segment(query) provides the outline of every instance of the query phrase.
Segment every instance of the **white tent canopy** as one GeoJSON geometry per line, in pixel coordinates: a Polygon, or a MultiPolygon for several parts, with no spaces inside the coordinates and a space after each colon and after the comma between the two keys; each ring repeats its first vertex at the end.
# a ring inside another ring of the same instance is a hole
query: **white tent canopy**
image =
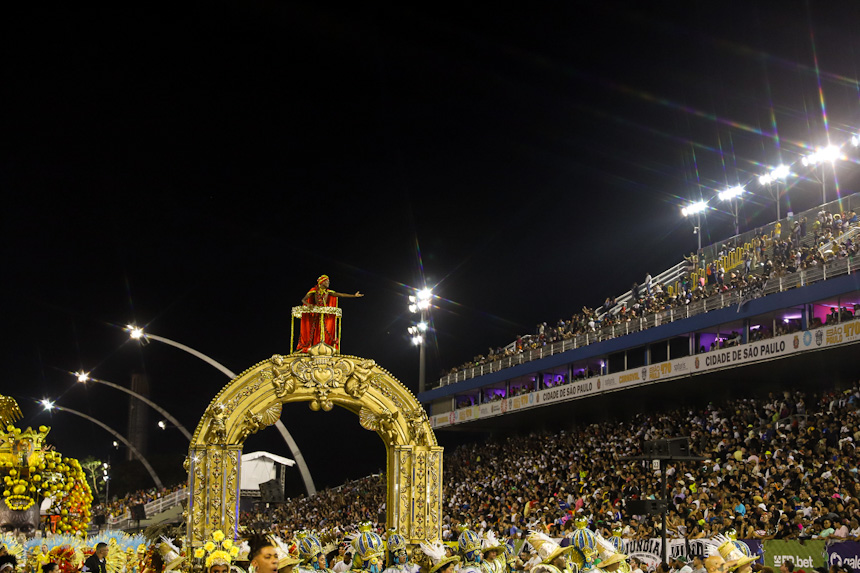
{"type": "Polygon", "coordinates": [[[275,463],[291,467],[297,463],[293,460],[267,452],[259,451],[245,454],[241,456],[241,465],[240,488],[243,490],[259,490],[260,484],[276,478],[276,472],[275,463]]]}

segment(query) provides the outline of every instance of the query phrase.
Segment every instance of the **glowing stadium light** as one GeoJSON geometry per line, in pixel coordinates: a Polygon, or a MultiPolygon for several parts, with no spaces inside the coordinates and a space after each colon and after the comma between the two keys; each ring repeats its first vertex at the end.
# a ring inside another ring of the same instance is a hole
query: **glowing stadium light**
{"type": "Polygon", "coordinates": [[[119,445],[118,441],[114,440],[112,443],[112,444],[114,448],[118,448],[119,446],[119,445]]]}
{"type": "Polygon", "coordinates": [[[417,327],[419,331],[424,332],[426,331],[428,327],[427,323],[422,321],[417,324],[417,327]]]}
{"type": "Polygon", "coordinates": [[[428,288],[425,288],[417,292],[418,301],[429,300],[432,298],[432,290],[428,288]]]}
{"type": "Polygon", "coordinates": [[[408,310],[412,313],[416,313],[418,310],[418,306],[415,304],[411,304],[408,306],[408,310]]]}
{"type": "Polygon", "coordinates": [[[725,190],[718,193],[718,198],[722,201],[728,201],[736,198],[743,194],[745,190],[744,187],[739,185],[725,190]]]}
{"type": "Polygon", "coordinates": [[[707,203],[704,201],[698,201],[700,202],[693,203],[683,208],[681,212],[683,216],[688,216],[700,213],[704,211],[707,207],[707,203]]]}
{"type": "Polygon", "coordinates": [[[41,400],[40,402],[44,409],[49,411],[53,409],[54,405],[54,403],[50,400],[46,398],[46,399],[41,400]]]}
{"type": "Polygon", "coordinates": [[[132,325],[127,325],[126,329],[129,333],[131,339],[135,340],[139,340],[144,339],[145,335],[143,329],[139,327],[132,325]]]}
{"type": "Polygon", "coordinates": [[[410,303],[415,303],[417,300],[416,296],[412,295],[411,294],[408,298],[408,299],[410,303]]]}
{"type": "Polygon", "coordinates": [[[856,135],[853,135],[850,140],[852,146],[856,148],[856,147],[860,147],[860,136],[856,135]]]}
{"type": "Polygon", "coordinates": [[[826,162],[834,162],[842,157],[840,146],[830,145],[824,148],[820,148],[813,153],[802,158],[802,164],[805,166],[814,166],[826,162]]]}
{"type": "Polygon", "coordinates": [[[776,179],[786,179],[791,173],[790,167],[782,164],[775,168],[771,171],[771,175],[776,179]]]}
{"type": "Polygon", "coordinates": [[[423,336],[417,335],[418,336],[413,336],[412,341],[413,344],[417,346],[417,345],[421,345],[423,342],[423,336]]]}
{"type": "Polygon", "coordinates": [[[85,372],[81,371],[82,372],[76,372],[73,374],[77,377],[77,382],[81,383],[85,383],[89,381],[90,379],[89,374],[85,372]]]}
{"type": "Polygon", "coordinates": [[[423,300],[419,300],[416,306],[420,310],[425,310],[429,308],[430,306],[430,301],[429,299],[425,299],[423,300]]]}
{"type": "Polygon", "coordinates": [[[782,164],[765,174],[760,176],[758,179],[759,183],[763,186],[769,185],[779,180],[785,180],[791,173],[790,167],[782,164]]]}
{"type": "Polygon", "coordinates": [[[164,420],[160,420],[157,425],[161,430],[165,430],[167,427],[167,425],[165,421],[164,420]]]}

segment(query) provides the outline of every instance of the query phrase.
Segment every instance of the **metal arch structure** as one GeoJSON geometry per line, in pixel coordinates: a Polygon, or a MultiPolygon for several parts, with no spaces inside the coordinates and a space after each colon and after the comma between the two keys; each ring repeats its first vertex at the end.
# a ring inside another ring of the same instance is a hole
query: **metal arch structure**
{"type": "Polygon", "coordinates": [[[312,411],[329,411],[336,405],[357,414],[361,426],[378,434],[385,444],[387,460],[387,484],[386,513],[388,526],[413,543],[441,538],[443,448],[439,446],[425,411],[412,393],[389,373],[369,359],[337,354],[333,347],[321,342],[306,354],[276,355],[247,369],[225,386],[211,402],[195,430],[186,463],[190,496],[187,521],[187,542],[196,547],[201,546],[217,528],[230,535],[236,532],[238,525],[240,463],[243,445],[248,436],[277,423],[285,403],[308,402],[312,411]]]}
{"type": "Polygon", "coordinates": [[[99,426],[112,434],[115,438],[123,443],[135,456],[144,466],[159,489],[163,489],[164,486],[154,469],[145,457],[135,448],[131,442],[118,432],[96,418],[75,410],[54,404],[50,406],[50,410],[56,410],[66,412],[83,418],[99,426]]]}
{"type": "MultiPolygon", "coordinates": [[[[284,424],[279,419],[275,425],[287,445],[298,468],[308,495],[310,496],[315,495],[316,489],[310,471],[298,445],[284,424]]],[[[232,380],[236,378],[236,374],[231,370],[222,364],[208,356],[188,346],[164,337],[145,333],[144,338],[158,341],[182,350],[202,360],[215,368],[232,380]]],[[[171,420],[174,425],[178,425],[178,423],[171,420]]],[[[183,427],[183,433],[188,432],[183,427]]],[[[187,435],[188,439],[191,440],[191,436],[187,435]]]]}

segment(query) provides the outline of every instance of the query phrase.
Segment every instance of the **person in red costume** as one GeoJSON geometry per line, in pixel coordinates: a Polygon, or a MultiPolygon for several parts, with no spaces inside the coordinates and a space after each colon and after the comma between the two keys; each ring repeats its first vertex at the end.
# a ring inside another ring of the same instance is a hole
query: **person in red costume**
{"type": "MultiPolygon", "coordinates": [[[[339,340],[337,340],[336,315],[325,314],[322,321],[323,337],[320,331],[320,315],[315,313],[304,313],[301,319],[300,338],[296,349],[306,353],[310,347],[323,342],[339,350],[339,340]]],[[[323,275],[318,278],[316,286],[310,289],[302,300],[302,306],[338,307],[338,298],[355,298],[364,297],[362,293],[349,294],[339,293],[329,289],[330,281],[328,275],[323,275]]]]}

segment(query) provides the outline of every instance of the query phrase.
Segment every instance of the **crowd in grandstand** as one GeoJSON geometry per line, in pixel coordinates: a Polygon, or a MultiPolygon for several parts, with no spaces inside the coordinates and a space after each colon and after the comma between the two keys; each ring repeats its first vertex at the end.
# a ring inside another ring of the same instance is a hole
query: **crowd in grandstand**
{"type": "MultiPolygon", "coordinates": [[[[740,399],[711,404],[700,411],[686,408],[581,426],[557,433],[497,438],[447,450],[444,463],[444,537],[454,538],[457,524],[467,523],[476,528],[490,528],[506,536],[524,537],[529,529],[542,529],[557,537],[572,531],[575,516],[589,517],[592,527],[610,536],[612,526],[622,526],[626,538],[659,538],[662,528],[659,517],[635,516],[625,509],[626,500],[661,498],[660,474],[649,463],[622,459],[641,454],[642,441],[690,435],[693,451],[708,458],[703,462],[669,462],[666,470],[670,501],[666,534],[672,537],[703,538],[735,528],[743,539],[799,539],[824,538],[860,540],[860,478],[856,445],[860,439],[860,386],[846,391],[815,395],[794,391],[761,399],[740,399]]],[[[327,490],[242,517],[243,524],[263,522],[288,535],[309,526],[342,531],[353,530],[358,522],[368,520],[385,527],[385,477],[364,478],[335,490],[327,490]]]]}
{"type": "Polygon", "coordinates": [[[126,495],[122,497],[115,497],[106,503],[102,502],[93,504],[93,515],[104,515],[108,521],[118,518],[130,511],[130,508],[136,505],[146,504],[161,498],[186,486],[183,484],[178,484],[171,487],[163,488],[152,488],[145,490],[140,490],[126,495]]]}
{"type": "MultiPolygon", "coordinates": [[[[642,284],[634,283],[631,290],[632,297],[628,303],[617,304],[615,298],[607,297],[602,305],[596,309],[584,307],[569,319],[561,319],[555,324],[539,323],[533,334],[518,336],[516,343],[503,348],[490,348],[486,355],[479,355],[458,367],[442,372],[443,376],[540,348],[548,344],[595,332],[605,327],[617,326],[651,316],[662,311],[682,308],[693,303],[728,292],[753,292],[762,290],[769,278],[784,277],[802,270],[819,268],[832,261],[856,255],[860,247],[857,240],[842,236],[850,229],[858,226],[858,215],[853,211],[834,214],[823,210],[818,213],[812,227],[812,233],[808,235],[806,217],[795,219],[784,230],[780,222],[776,222],[772,234],[756,233],[737,268],[726,270],[718,261],[742,246],[730,243],[721,245],[714,260],[707,262],[694,253],[686,259],[690,264],[675,293],[653,280],[649,272],[642,284]],[[693,281],[693,271],[698,271],[699,280],[693,281]]],[[[757,340],[783,334],[764,328],[755,334],[757,340]]]]}

